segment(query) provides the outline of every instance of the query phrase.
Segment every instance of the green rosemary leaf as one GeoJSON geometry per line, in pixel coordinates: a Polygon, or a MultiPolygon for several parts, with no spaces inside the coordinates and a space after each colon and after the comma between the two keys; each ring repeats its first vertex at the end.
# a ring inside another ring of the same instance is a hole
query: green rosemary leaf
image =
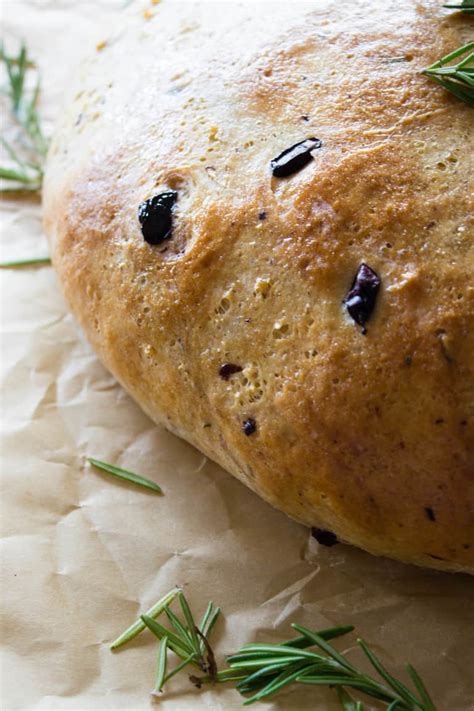
{"type": "Polygon", "coordinates": [[[296,657],[289,656],[285,657],[273,656],[275,657],[265,656],[266,657],[260,656],[253,659],[229,662],[232,669],[249,669],[262,666],[264,664],[283,666],[296,661],[304,661],[296,657]]]}
{"type": "Polygon", "coordinates": [[[178,656],[183,660],[189,656],[189,652],[182,640],[152,618],[146,615],[142,615],[141,618],[144,623],[157,638],[161,640],[165,635],[168,639],[168,647],[178,656]]]}
{"type": "Polygon", "coordinates": [[[16,181],[20,183],[33,183],[36,179],[29,176],[26,172],[22,172],[14,168],[0,167],[0,178],[6,180],[11,180],[16,181]]]}
{"type": "Polygon", "coordinates": [[[151,490],[162,495],[162,489],[154,482],[142,476],[135,473],[105,462],[89,457],[86,459],[95,467],[121,479],[141,486],[151,490]]]}
{"type": "Polygon", "coordinates": [[[196,625],[192,614],[183,592],[182,591],[178,594],[178,598],[185,618],[188,626],[188,630],[191,641],[192,647],[197,653],[199,656],[201,653],[201,644],[196,632],[196,625]]]}
{"type": "Polygon", "coordinates": [[[298,624],[292,624],[292,627],[304,635],[324,651],[344,668],[354,673],[354,667],[343,656],[321,637],[316,633],[314,633],[310,630],[298,624]]]}
{"type": "MultiPolygon", "coordinates": [[[[219,616],[221,611],[219,607],[214,607],[213,603],[209,602],[208,606],[199,625],[199,629],[204,636],[208,638],[219,616]]],[[[204,644],[202,640],[201,641],[202,650],[204,653],[204,644]]]]}
{"type": "Polygon", "coordinates": [[[202,618],[199,624],[199,628],[201,632],[205,634],[205,630],[209,619],[210,619],[213,609],[213,603],[214,602],[210,601],[202,618]]]}
{"type": "Polygon", "coordinates": [[[163,686],[167,668],[167,648],[168,639],[166,635],[160,641],[158,653],[157,662],[157,676],[155,688],[157,692],[161,691],[163,686]]]}
{"type": "MultiPolygon", "coordinates": [[[[141,618],[137,620],[129,627],[111,644],[110,649],[115,650],[121,647],[135,637],[147,627],[141,618]]],[[[154,618],[158,617],[171,602],[172,602],[179,592],[179,587],[169,592],[159,600],[145,613],[147,617],[154,618]]]]}
{"type": "Polygon", "coordinates": [[[17,260],[2,262],[0,262],[0,268],[12,268],[28,266],[37,265],[47,265],[52,263],[50,257],[39,257],[37,258],[30,258],[21,260],[17,260]]]}
{"type": "Polygon", "coordinates": [[[282,645],[254,643],[252,644],[244,645],[238,654],[229,656],[229,660],[234,659],[238,656],[247,656],[255,654],[263,655],[269,653],[273,655],[290,655],[296,657],[303,657],[314,658],[316,655],[312,652],[282,645]]]}
{"type": "Polygon", "coordinates": [[[443,7],[450,9],[457,9],[461,10],[465,13],[469,14],[470,13],[474,13],[474,0],[462,0],[462,2],[454,4],[448,4],[450,3],[443,4],[443,7]]]}
{"type": "Polygon", "coordinates": [[[2,57],[5,62],[10,84],[10,93],[13,109],[16,113],[19,108],[22,95],[27,65],[26,48],[24,44],[22,43],[19,54],[15,61],[14,61],[3,52],[2,53],[2,57]]]}
{"type": "Polygon", "coordinates": [[[368,647],[366,643],[362,640],[358,638],[357,642],[362,649],[372,665],[380,675],[401,698],[408,703],[423,708],[419,701],[403,683],[393,677],[385,668],[379,660],[368,647]]]}
{"type": "Polygon", "coordinates": [[[210,632],[221,610],[218,607],[214,612],[214,606],[212,601],[210,601],[202,618],[199,624],[198,630],[203,637],[200,640],[200,647],[201,653],[203,656],[206,650],[206,646],[204,640],[210,632]]]}
{"type": "Polygon", "coordinates": [[[451,61],[461,56],[467,52],[470,52],[474,47],[474,41],[469,43],[456,49],[433,64],[432,67],[439,67],[445,65],[451,61]]]}
{"type": "Polygon", "coordinates": [[[438,83],[458,98],[462,100],[470,106],[474,106],[474,85],[472,81],[472,71],[474,68],[474,41],[463,46],[446,55],[426,69],[421,72],[438,83]],[[450,64],[453,60],[463,57],[457,64],[450,64]]]}
{"type": "Polygon", "coordinates": [[[195,654],[196,650],[194,649],[192,641],[187,631],[179,619],[172,611],[167,605],[165,608],[165,612],[170,622],[175,628],[176,631],[183,642],[188,648],[189,653],[195,654]]]}
{"type": "Polygon", "coordinates": [[[282,667],[286,666],[286,663],[279,663],[277,664],[269,664],[261,668],[247,676],[238,683],[235,687],[242,693],[247,693],[266,684],[269,680],[264,678],[270,676],[276,677],[281,671],[282,667]]]}
{"type": "Polygon", "coordinates": [[[213,611],[211,616],[206,625],[204,630],[201,630],[203,635],[208,638],[210,635],[219,617],[221,610],[218,606],[213,611]]]}
{"type": "Polygon", "coordinates": [[[286,656],[276,655],[272,656],[270,653],[260,654],[254,653],[250,655],[235,655],[227,658],[228,663],[231,668],[249,667],[251,666],[260,667],[269,664],[281,666],[298,661],[305,661],[308,663],[314,663],[321,661],[312,657],[308,659],[302,656],[286,656]]]}
{"type": "MultiPolygon", "coordinates": [[[[316,633],[322,638],[327,641],[342,636],[351,632],[354,630],[354,626],[351,625],[347,626],[340,626],[321,630],[316,633]]],[[[286,646],[292,646],[298,648],[305,648],[313,644],[307,636],[303,635],[281,643],[286,646]]]]}
{"type": "Polygon", "coordinates": [[[432,700],[422,680],[412,665],[408,664],[407,663],[406,667],[409,674],[416,688],[423,703],[423,707],[424,711],[436,711],[432,700]]]}

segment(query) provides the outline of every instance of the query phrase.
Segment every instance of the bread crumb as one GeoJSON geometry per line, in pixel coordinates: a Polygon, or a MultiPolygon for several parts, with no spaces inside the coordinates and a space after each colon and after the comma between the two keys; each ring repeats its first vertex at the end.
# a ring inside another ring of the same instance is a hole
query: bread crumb
{"type": "Polygon", "coordinates": [[[289,326],[286,322],[280,321],[276,321],[273,326],[272,336],[276,339],[281,339],[285,337],[289,334],[290,330],[289,326]]]}
{"type": "Polygon", "coordinates": [[[455,361],[453,340],[451,336],[444,330],[440,330],[437,334],[441,347],[442,352],[446,360],[451,363],[455,361]]]}
{"type": "Polygon", "coordinates": [[[152,11],[148,8],[147,8],[143,11],[143,15],[144,19],[149,20],[153,17],[153,15],[152,11]]]}
{"type": "Polygon", "coordinates": [[[266,298],[271,287],[271,282],[269,278],[262,278],[258,277],[256,281],[254,287],[254,293],[261,296],[262,298],[266,298]]]}
{"type": "Polygon", "coordinates": [[[403,290],[407,287],[416,286],[418,282],[419,278],[418,272],[415,270],[407,270],[402,273],[400,279],[392,284],[386,287],[386,292],[395,292],[403,290]]]}
{"type": "Polygon", "coordinates": [[[102,40],[96,44],[96,50],[99,51],[103,50],[107,45],[107,40],[102,40]]]}
{"type": "Polygon", "coordinates": [[[157,5],[162,1],[160,0],[151,0],[151,4],[156,6],[157,5]]]}

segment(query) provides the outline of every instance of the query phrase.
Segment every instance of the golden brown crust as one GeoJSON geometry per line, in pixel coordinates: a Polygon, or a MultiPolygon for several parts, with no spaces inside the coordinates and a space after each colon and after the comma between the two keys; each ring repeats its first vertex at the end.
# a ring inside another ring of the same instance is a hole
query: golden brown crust
{"type": "Polygon", "coordinates": [[[474,571],[474,284],[472,172],[472,110],[419,74],[419,69],[460,44],[466,37],[469,19],[439,11],[437,3],[371,2],[334,4],[316,12],[303,3],[226,5],[226,13],[218,13],[212,4],[161,4],[151,22],[137,21],[84,67],[80,86],[62,120],[51,149],[45,184],[45,224],[64,292],[100,357],[149,415],[198,447],[278,508],[303,523],[332,530],[342,539],[378,554],[445,570],[474,571]],[[139,203],[166,188],[179,191],[172,240],[155,247],[144,242],[136,215],[139,203]],[[381,276],[382,286],[365,337],[341,304],[362,261],[381,276]],[[272,178],[268,162],[284,149],[313,135],[324,142],[308,166],[290,178],[272,178]],[[243,367],[226,381],[218,373],[226,361],[243,367]],[[248,417],[256,421],[256,432],[246,437],[241,426],[248,417]]]}

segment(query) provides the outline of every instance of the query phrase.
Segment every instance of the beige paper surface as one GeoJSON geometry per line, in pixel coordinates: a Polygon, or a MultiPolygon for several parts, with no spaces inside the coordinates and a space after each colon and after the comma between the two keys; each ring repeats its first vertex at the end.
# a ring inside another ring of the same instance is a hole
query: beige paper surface
{"type": "MultiPolygon", "coordinates": [[[[474,578],[420,570],[373,557],[345,546],[320,548],[305,529],[275,511],[197,451],[151,423],[99,363],[66,308],[51,267],[2,270],[2,405],[3,409],[2,520],[2,709],[149,709],[155,702],[148,696],[154,682],[156,641],[147,631],[125,650],[112,655],[108,645],[132,620],[176,584],[183,585],[193,608],[200,613],[211,598],[225,611],[213,637],[218,660],[247,641],[280,641],[291,635],[290,622],[297,621],[314,628],[336,624],[353,624],[395,673],[402,674],[405,660],[414,664],[427,683],[441,711],[466,711],[473,708],[474,628],[474,578]],[[166,491],[161,498],[93,471],[85,463],[85,456],[95,456],[153,477],[166,491]]],[[[63,89],[78,58],[93,49],[124,13],[122,0],[2,0],[3,28],[11,50],[17,38],[24,38],[43,71],[43,107],[47,130],[60,106],[63,89]]],[[[41,232],[39,201],[32,198],[2,202],[2,260],[45,254],[47,247],[41,232]]],[[[163,710],[240,709],[241,696],[227,686],[196,691],[181,674],[159,702],[163,710]]],[[[334,711],[339,708],[332,691],[294,687],[258,709],[334,711]]],[[[142,12],[140,2],[133,2],[125,12],[142,12]]],[[[354,647],[355,635],[349,636],[345,647],[354,647]]]]}

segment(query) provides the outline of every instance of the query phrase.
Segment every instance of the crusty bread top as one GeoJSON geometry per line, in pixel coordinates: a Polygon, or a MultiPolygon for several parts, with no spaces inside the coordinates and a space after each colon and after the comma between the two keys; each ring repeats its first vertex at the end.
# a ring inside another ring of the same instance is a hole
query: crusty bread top
{"type": "Polygon", "coordinates": [[[45,226],[53,248],[53,259],[67,298],[101,359],[152,417],[197,446],[273,504],[304,524],[334,531],[338,537],[375,553],[442,569],[474,571],[474,401],[473,110],[419,73],[421,69],[465,41],[473,22],[459,14],[440,10],[438,2],[358,0],[350,3],[253,3],[161,3],[150,20],[138,17],[83,66],[51,147],[44,189],[45,226]],[[178,192],[171,239],[156,246],[144,241],[136,214],[140,202],[170,188],[178,192]],[[380,276],[381,285],[365,336],[342,304],[363,261],[380,276]],[[288,178],[273,178],[269,162],[284,149],[311,136],[323,141],[307,166],[288,178]],[[218,371],[227,362],[243,368],[226,379],[218,371]],[[255,432],[245,434],[243,422],[253,420],[255,432]]]}

